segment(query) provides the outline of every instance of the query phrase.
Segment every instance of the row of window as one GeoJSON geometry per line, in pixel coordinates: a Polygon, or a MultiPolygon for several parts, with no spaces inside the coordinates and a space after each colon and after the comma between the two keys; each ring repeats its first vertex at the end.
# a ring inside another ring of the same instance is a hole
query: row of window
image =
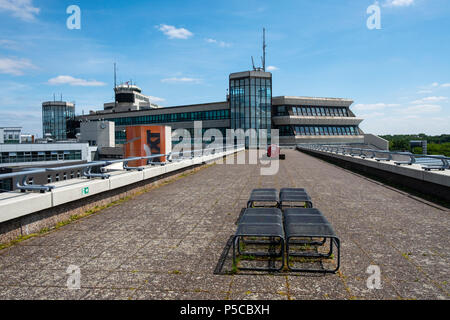
{"type": "Polygon", "coordinates": [[[223,110],[206,111],[192,112],[176,113],[170,114],[150,115],[134,117],[124,117],[122,118],[106,119],[110,121],[114,121],[116,126],[139,125],[158,123],[184,122],[193,121],[221,120],[230,119],[230,112],[227,108],[223,110]]]}
{"type": "Polygon", "coordinates": [[[52,161],[75,160],[81,160],[82,158],[81,150],[71,150],[69,151],[57,151],[35,152],[4,152],[0,153],[0,163],[14,163],[31,162],[52,161]]]}
{"type": "Polygon", "coordinates": [[[234,129],[241,128],[246,130],[250,128],[259,129],[271,129],[271,101],[272,97],[271,84],[271,79],[247,77],[247,78],[232,80],[230,82],[230,98],[231,120],[231,127],[234,129]]]}
{"type": "Polygon", "coordinates": [[[69,131],[67,127],[68,120],[74,119],[75,115],[75,108],[72,106],[44,106],[42,110],[43,126],[43,134],[50,134],[57,140],[64,140],[68,138],[69,131]]]}
{"type": "Polygon", "coordinates": [[[359,130],[357,126],[279,126],[277,129],[280,131],[279,136],[292,136],[296,135],[307,136],[322,136],[320,135],[329,136],[341,136],[360,135],[359,130]]]}
{"type": "Polygon", "coordinates": [[[245,78],[233,80],[230,80],[230,87],[235,87],[254,86],[265,86],[270,87],[271,85],[271,79],[269,78],[256,78],[252,77],[250,78],[245,78]]]}
{"type": "Polygon", "coordinates": [[[339,117],[349,117],[348,108],[336,107],[319,107],[297,106],[279,106],[275,108],[275,116],[286,116],[290,115],[299,116],[318,116],[339,117]]]}
{"type": "MultiPolygon", "coordinates": [[[[115,134],[115,140],[116,144],[125,144],[127,140],[125,131],[116,131],[115,134]]],[[[184,128],[186,129],[183,129],[188,131],[191,137],[191,139],[194,139],[194,128],[184,128]]],[[[226,128],[221,127],[223,128],[215,128],[213,129],[219,130],[224,138],[226,137],[226,128]]],[[[174,137],[172,141],[172,144],[176,144],[182,141],[180,139],[179,137],[174,137]]],[[[202,137],[203,137],[205,133],[210,128],[202,128],[201,138],[202,137]]],[[[175,131],[175,130],[176,129],[172,130],[175,131]]]]}

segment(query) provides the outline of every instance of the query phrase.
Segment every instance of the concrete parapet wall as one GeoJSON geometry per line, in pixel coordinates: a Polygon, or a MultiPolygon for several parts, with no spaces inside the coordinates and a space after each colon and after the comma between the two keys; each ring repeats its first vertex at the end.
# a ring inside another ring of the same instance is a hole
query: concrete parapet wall
{"type": "Polygon", "coordinates": [[[403,186],[416,191],[450,203],[450,171],[441,172],[437,171],[426,171],[422,169],[420,165],[407,165],[399,166],[394,164],[394,161],[378,161],[371,159],[364,159],[357,157],[353,157],[349,155],[344,155],[321,151],[299,149],[300,151],[323,159],[332,162],[350,170],[364,173],[380,178],[396,185],[403,186]]]}
{"type": "Polygon", "coordinates": [[[372,145],[377,148],[381,150],[389,150],[389,141],[386,140],[382,138],[372,134],[364,134],[364,143],[368,145],[372,145]]]}
{"type": "MultiPolygon", "coordinates": [[[[6,243],[18,237],[36,233],[45,228],[50,228],[62,221],[68,220],[71,216],[80,215],[97,207],[101,207],[123,198],[134,195],[142,191],[173,179],[180,175],[195,171],[208,163],[213,163],[233,154],[237,151],[228,151],[213,155],[198,157],[192,160],[188,159],[168,164],[164,166],[148,166],[142,171],[112,171],[110,179],[90,179],[81,178],[58,182],[53,184],[57,187],[48,193],[29,193],[12,192],[0,194],[0,243],[6,243]]],[[[238,152],[244,151],[243,147],[238,152]]]]}

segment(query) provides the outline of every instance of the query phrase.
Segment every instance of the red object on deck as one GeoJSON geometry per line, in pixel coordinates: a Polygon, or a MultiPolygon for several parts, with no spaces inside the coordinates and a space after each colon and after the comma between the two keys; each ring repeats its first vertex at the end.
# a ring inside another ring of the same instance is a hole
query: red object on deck
{"type": "Polygon", "coordinates": [[[274,158],[279,156],[280,154],[280,149],[278,145],[273,144],[269,146],[268,149],[267,153],[268,157],[274,158]]]}

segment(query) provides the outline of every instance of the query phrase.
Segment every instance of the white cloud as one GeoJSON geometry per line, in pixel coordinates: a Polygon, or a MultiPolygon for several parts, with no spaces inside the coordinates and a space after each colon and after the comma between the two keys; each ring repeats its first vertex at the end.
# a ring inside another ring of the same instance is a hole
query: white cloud
{"type": "Polygon", "coordinates": [[[201,81],[200,79],[184,77],[179,78],[175,77],[171,78],[162,79],[161,82],[166,83],[198,83],[201,81]]]}
{"type": "Polygon", "coordinates": [[[0,47],[2,47],[8,49],[17,50],[19,47],[19,45],[16,41],[4,39],[0,39],[0,47]]]}
{"type": "Polygon", "coordinates": [[[369,118],[377,118],[381,117],[385,115],[385,113],[378,112],[375,112],[371,113],[358,115],[358,118],[368,119],[369,118]]]}
{"type": "Polygon", "coordinates": [[[149,97],[151,101],[151,102],[156,103],[163,102],[166,100],[163,98],[161,98],[153,96],[149,96],[149,97]]]}
{"type": "Polygon", "coordinates": [[[387,0],[384,4],[383,6],[388,7],[406,7],[414,4],[414,0],[387,0]]]}
{"type": "Polygon", "coordinates": [[[187,39],[193,36],[193,33],[188,30],[184,28],[177,28],[173,26],[162,24],[158,26],[155,27],[162,32],[171,39],[187,39]]]}
{"type": "Polygon", "coordinates": [[[382,103],[378,103],[374,104],[357,104],[351,108],[356,111],[361,111],[378,110],[391,107],[397,107],[401,105],[397,104],[391,104],[382,103]]]}
{"type": "Polygon", "coordinates": [[[269,66],[265,69],[268,71],[274,71],[279,70],[279,68],[275,66],[269,66]]]}
{"type": "Polygon", "coordinates": [[[33,69],[37,68],[31,63],[31,61],[27,59],[25,59],[0,58],[0,73],[6,74],[17,75],[15,76],[23,75],[25,70],[33,69]]]}
{"type": "Polygon", "coordinates": [[[450,83],[444,83],[446,84],[442,84],[441,87],[446,88],[450,87],[450,83]]]}
{"type": "Polygon", "coordinates": [[[39,8],[33,6],[33,0],[0,0],[0,12],[2,11],[11,13],[15,17],[19,18],[25,21],[31,21],[35,20],[36,15],[39,14],[40,10],[39,8]]]}
{"type": "Polygon", "coordinates": [[[204,40],[209,43],[218,45],[218,46],[223,48],[228,47],[232,46],[231,45],[231,44],[226,42],[217,40],[215,39],[208,38],[204,40]]]}
{"type": "Polygon", "coordinates": [[[48,79],[48,84],[53,85],[63,85],[67,84],[73,86],[80,86],[91,87],[102,86],[106,85],[105,83],[93,80],[87,80],[75,78],[71,76],[63,75],[61,75],[56,77],[49,80],[48,79]]]}
{"type": "Polygon", "coordinates": [[[412,114],[420,114],[424,113],[426,114],[430,114],[434,113],[439,112],[442,110],[442,107],[438,105],[426,104],[422,105],[419,105],[408,107],[402,110],[403,113],[412,114]]]}
{"type": "Polygon", "coordinates": [[[445,97],[439,96],[430,96],[432,97],[427,97],[417,100],[410,102],[413,104],[420,104],[433,103],[438,102],[445,101],[449,98],[445,97]]]}
{"type": "Polygon", "coordinates": [[[416,93],[421,94],[428,94],[434,92],[431,90],[423,89],[425,90],[420,90],[416,93]]]}

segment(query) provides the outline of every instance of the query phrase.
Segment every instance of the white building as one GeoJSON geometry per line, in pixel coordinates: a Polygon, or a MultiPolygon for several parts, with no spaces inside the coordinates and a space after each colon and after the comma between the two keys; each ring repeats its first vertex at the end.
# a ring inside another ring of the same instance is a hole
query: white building
{"type": "Polygon", "coordinates": [[[91,162],[98,148],[94,147],[89,147],[88,143],[35,143],[33,144],[4,144],[0,145],[0,167],[33,166],[50,165],[62,163],[66,163],[84,161],[91,162]]]}
{"type": "Polygon", "coordinates": [[[19,143],[20,143],[20,139],[22,128],[20,127],[0,127],[0,144],[19,143]]]}
{"type": "Polygon", "coordinates": [[[157,104],[152,103],[150,97],[143,94],[141,88],[135,85],[126,82],[115,87],[115,102],[107,103],[104,104],[104,112],[114,112],[133,111],[146,110],[160,108],[157,104]]]}
{"type": "Polygon", "coordinates": [[[79,142],[87,143],[91,146],[98,146],[99,148],[108,147],[115,147],[115,126],[114,122],[108,121],[89,121],[85,122],[80,122],[80,133],[79,142]]]}

